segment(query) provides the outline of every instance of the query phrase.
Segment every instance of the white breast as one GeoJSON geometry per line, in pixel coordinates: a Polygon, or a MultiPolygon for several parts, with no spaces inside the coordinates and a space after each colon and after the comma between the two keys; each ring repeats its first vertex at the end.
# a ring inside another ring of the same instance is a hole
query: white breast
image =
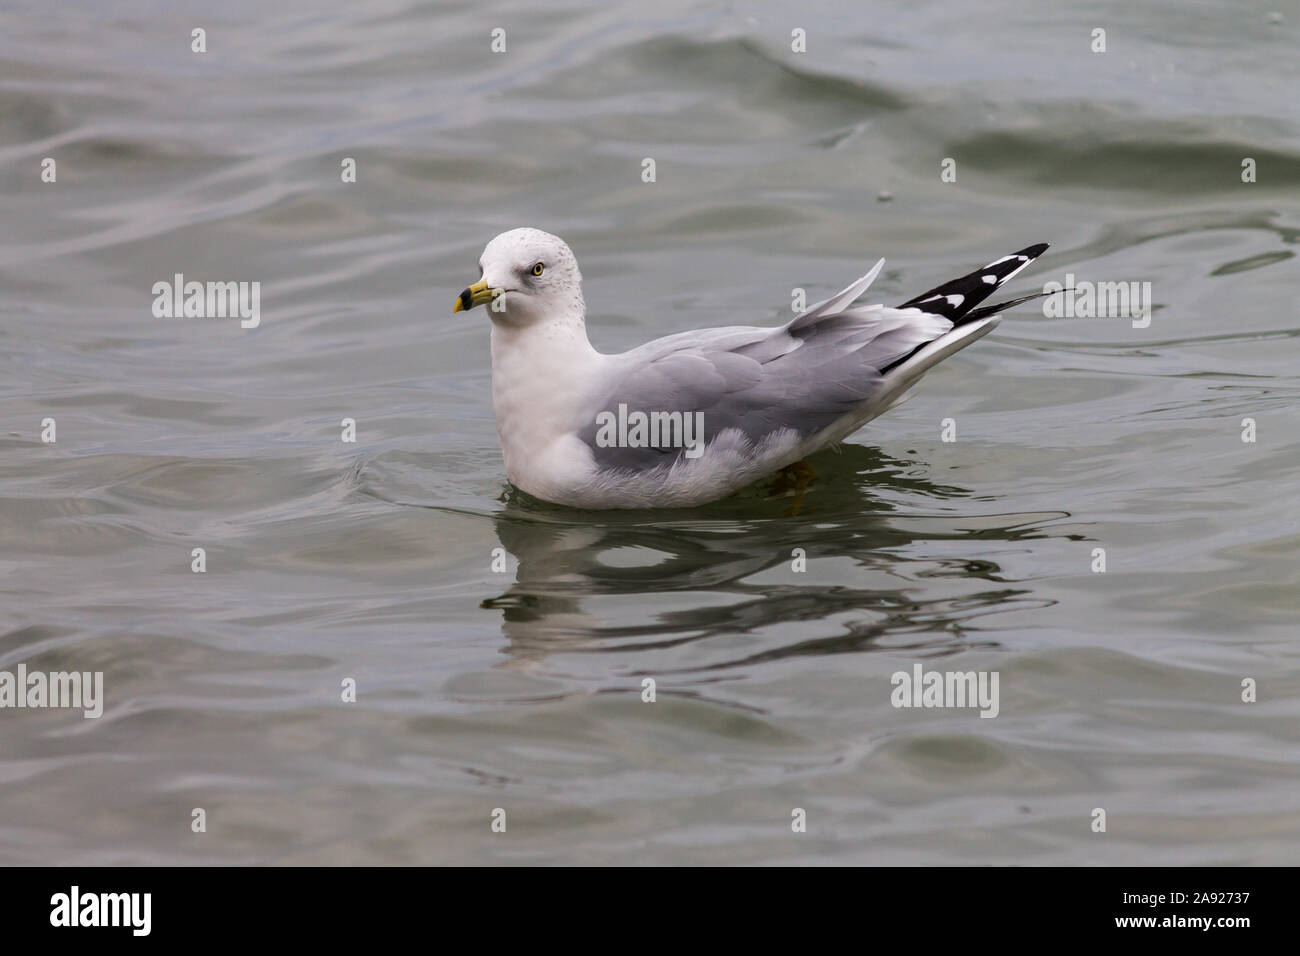
{"type": "Polygon", "coordinates": [[[577,431],[586,425],[582,412],[587,390],[575,386],[583,382],[601,380],[598,367],[609,359],[591,348],[583,329],[574,330],[553,322],[519,329],[494,323],[492,331],[493,402],[498,434],[508,476],[512,483],[530,494],[552,501],[565,501],[564,491],[586,481],[595,467],[588,447],[577,438],[577,431]]]}

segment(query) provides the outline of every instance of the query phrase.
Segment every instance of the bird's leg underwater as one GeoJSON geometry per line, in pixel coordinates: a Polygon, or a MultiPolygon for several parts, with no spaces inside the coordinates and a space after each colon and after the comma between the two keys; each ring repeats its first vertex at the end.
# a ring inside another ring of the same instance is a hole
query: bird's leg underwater
{"type": "Polygon", "coordinates": [[[778,472],[769,490],[769,497],[779,497],[793,490],[794,494],[792,502],[782,516],[793,517],[800,513],[803,503],[803,496],[808,487],[817,480],[816,472],[807,460],[801,460],[783,468],[778,472]]]}

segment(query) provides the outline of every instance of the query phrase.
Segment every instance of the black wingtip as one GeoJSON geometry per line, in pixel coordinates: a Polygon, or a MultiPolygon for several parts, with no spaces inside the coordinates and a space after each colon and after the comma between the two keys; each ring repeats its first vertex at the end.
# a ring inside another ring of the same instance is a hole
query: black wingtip
{"type": "Polygon", "coordinates": [[[982,306],[973,310],[963,317],[961,324],[966,324],[999,313],[1016,306],[1054,294],[1053,292],[1036,292],[1010,300],[986,306],[982,306]]]}
{"type": "Polygon", "coordinates": [[[899,308],[915,308],[945,317],[955,324],[962,324],[980,304],[1049,248],[1049,243],[1038,243],[1001,257],[976,270],[934,288],[901,304],[899,308]]]}

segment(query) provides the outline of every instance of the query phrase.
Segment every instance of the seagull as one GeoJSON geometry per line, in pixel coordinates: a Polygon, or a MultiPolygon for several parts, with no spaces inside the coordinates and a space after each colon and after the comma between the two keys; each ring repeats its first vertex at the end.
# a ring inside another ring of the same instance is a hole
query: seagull
{"type": "Polygon", "coordinates": [[[574,254],[561,238],[534,228],[515,228],[491,239],[479,259],[480,278],[456,297],[453,314],[484,305],[491,320],[492,400],[508,481],[533,497],[559,505],[592,510],[692,507],[712,502],[776,473],[809,476],[805,457],[838,443],[899,402],[928,369],[993,330],[1004,309],[1043,295],[1038,293],[992,305],[980,304],[1048,248],[1047,243],[1034,244],[895,306],[854,304],[880,273],[884,258],[848,287],[777,327],[732,326],[688,331],[663,337],[617,355],[598,352],[588,340],[581,274],[574,254]]]}

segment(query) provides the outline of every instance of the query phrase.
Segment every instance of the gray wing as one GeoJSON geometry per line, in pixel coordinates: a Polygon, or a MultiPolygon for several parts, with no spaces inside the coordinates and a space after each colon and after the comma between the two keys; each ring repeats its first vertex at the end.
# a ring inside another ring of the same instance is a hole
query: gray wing
{"type": "MultiPolygon", "coordinates": [[[[882,370],[953,328],[950,320],[912,308],[899,310],[878,306],[825,313],[841,304],[838,296],[803,314],[785,326],[773,329],[738,327],[687,332],[651,342],[622,356],[617,379],[595,397],[594,412],[617,414],[620,406],[646,413],[701,412],[705,443],[710,443],[723,432],[734,428],[754,445],[775,432],[792,429],[802,438],[817,433],[872,398],[881,389],[882,370]]],[[[684,450],[661,435],[657,446],[623,447],[598,441],[599,423],[594,419],[580,424],[579,437],[590,447],[599,468],[640,471],[673,463],[684,450]]]]}

